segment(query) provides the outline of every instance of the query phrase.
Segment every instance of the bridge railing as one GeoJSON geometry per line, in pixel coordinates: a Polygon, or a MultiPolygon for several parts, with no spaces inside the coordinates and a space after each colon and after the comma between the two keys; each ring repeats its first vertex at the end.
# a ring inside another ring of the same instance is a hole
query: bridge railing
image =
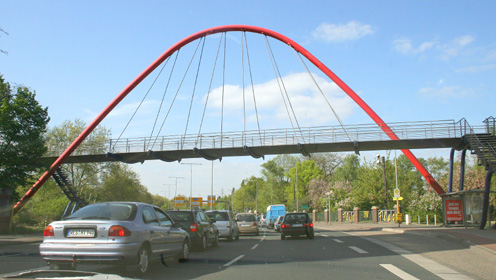
{"type": "MultiPolygon", "coordinates": [[[[198,135],[191,134],[153,137],[126,138],[117,140],[113,139],[106,143],[95,144],[84,142],[74,153],[79,155],[100,153],[104,151],[116,153],[146,152],[150,150],[156,151],[200,149],[238,148],[246,146],[253,147],[305,144],[311,144],[370,141],[386,141],[391,139],[377,124],[358,124],[344,128],[339,126],[330,126],[308,127],[296,129],[275,129],[234,132],[214,133],[205,133],[198,135]]],[[[401,139],[459,138],[466,134],[468,127],[466,121],[441,120],[439,121],[404,122],[389,123],[388,127],[401,139]]],[[[50,147],[47,156],[55,156],[61,154],[67,145],[59,143],[58,147],[50,147]]],[[[481,126],[476,128],[471,127],[481,132],[485,127],[481,126]]]]}

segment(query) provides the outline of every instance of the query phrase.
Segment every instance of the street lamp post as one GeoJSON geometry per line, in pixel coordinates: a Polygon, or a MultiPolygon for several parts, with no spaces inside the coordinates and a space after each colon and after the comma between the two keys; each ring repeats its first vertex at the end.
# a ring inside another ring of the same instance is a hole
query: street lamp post
{"type": "Polygon", "coordinates": [[[384,205],[384,209],[387,210],[388,206],[387,191],[386,173],[385,158],[384,156],[381,157],[378,153],[376,156],[377,160],[376,163],[381,165],[382,169],[383,177],[383,183],[385,199],[384,205]]]}
{"type": "MultiPolygon", "coordinates": [[[[168,194],[167,199],[169,199],[169,202],[168,209],[170,209],[170,186],[175,184],[163,184],[164,186],[168,186],[168,194]]],[[[162,192],[166,193],[165,191],[162,192]]]]}
{"type": "Polygon", "coordinates": [[[186,165],[190,165],[190,195],[189,199],[190,209],[192,209],[191,201],[192,199],[192,187],[193,189],[192,182],[192,166],[195,165],[203,165],[200,163],[180,163],[186,165]]]}
{"type": "Polygon", "coordinates": [[[175,189],[174,204],[174,209],[177,209],[176,203],[176,199],[175,199],[177,196],[177,180],[180,179],[184,179],[184,177],[171,176],[168,178],[173,178],[177,179],[175,181],[175,189]]]}

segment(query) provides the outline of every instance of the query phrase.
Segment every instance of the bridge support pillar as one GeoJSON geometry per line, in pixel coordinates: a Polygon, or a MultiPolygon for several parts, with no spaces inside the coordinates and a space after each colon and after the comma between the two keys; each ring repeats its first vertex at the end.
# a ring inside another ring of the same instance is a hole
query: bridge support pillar
{"type": "Polygon", "coordinates": [[[483,230],[486,225],[489,208],[489,199],[490,189],[491,179],[494,172],[493,170],[488,170],[486,176],[485,182],[485,186],[483,200],[482,215],[480,225],[479,223],[479,228],[483,230]]]}
{"type": "Polygon", "coordinates": [[[10,231],[11,226],[12,208],[11,204],[12,196],[12,190],[10,189],[4,188],[0,188],[0,233],[9,233],[10,231]]]}

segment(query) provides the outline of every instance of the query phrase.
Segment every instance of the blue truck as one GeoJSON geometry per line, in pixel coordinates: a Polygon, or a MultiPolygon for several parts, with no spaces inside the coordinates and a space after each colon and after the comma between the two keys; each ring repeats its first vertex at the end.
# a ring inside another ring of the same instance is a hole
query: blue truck
{"type": "Polygon", "coordinates": [[[269,205],[267,208],[266,218],[267,228],[274,228],[274,223],[276,219],[280,216],[284,216],[286,213],[286,209],[284,205],[280,204],[276,205],[269,205]]]}

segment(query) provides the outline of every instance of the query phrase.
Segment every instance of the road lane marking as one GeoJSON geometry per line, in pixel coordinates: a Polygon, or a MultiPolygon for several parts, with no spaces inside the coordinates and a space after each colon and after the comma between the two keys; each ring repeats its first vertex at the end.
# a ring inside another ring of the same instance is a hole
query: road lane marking
{"type": "Polygon", "coordinates": [[[260,244],[256,244],[251,248],[252,250],[258,247],[259,245],[260,244]]]}
{"type": "Polygon", "coordinates": [[[404,249],[400,247],[387,243],[380,240],[368,237],[360,237],[362,238],[379,245],[396,253],[416,264],[422,267],[435,275],[443,279],[455,279],[459,280],[472,279],[471,277],[467,276],[436,262],[432,260],[404,249]]]}
{"type": "Polygon", "coordinates": [[[333,239],[333,241],[335,241],[337,243],[345,243],[341,240],[337,239],[333,239]]]}
{"type": "Polygon", "coordinates": [[[361,254],[368,254],[368,252],[359,248],[355,246],[348,246],[349,248],[361,254]]]}
{"type": "Polygon", "coordinates": [[[380,264],[381,266],[390,272],[402,279],[407,280],[419,280],[419,278],[417,278],[409,274],[395,266],[391,264],[380,264]]]}
{"type": "Polygon", "coordinates": [[[245,256],[246,255],[241,255],[237,257],[229,262],[225,264],[224,263],[224,267],[228,267],[239,260],[245,256]]]}

